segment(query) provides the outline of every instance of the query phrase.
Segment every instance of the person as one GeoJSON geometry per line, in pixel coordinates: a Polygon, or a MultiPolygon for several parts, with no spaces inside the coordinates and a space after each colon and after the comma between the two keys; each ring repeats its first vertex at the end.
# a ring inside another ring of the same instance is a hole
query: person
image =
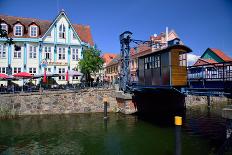
{"type": "Polygon", "coordinates": [[[96,82],[97,88],[99,84],[99,77],[97,77],[96,82]]]}

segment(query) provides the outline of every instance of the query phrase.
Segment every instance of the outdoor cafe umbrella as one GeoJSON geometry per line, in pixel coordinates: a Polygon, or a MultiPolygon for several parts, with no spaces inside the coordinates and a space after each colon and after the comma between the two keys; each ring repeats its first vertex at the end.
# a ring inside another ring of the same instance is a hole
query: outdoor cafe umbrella
{"type": "Polygon", "coordinates": [[[68,75],[71,76],[82,76],[83,74],[77,71],[72,70],[68,70],[68,75]]]}
{"type": "Polygon", "coordinates": [[[28,79],[33,77],[30,73],[24,72],[19,72],[21,73],[17,73],[13,75],[15,77],[24,79],[28,79]]]}
{"type": "Polygon", "coordinates": [[[0,79],[5,79],[9,78],[9,76],[5,74],[1,73],[0,75],[0,79]]]}
{"type": "MultiPolygon", "coordinates": [[[[13,75],[14,77],[23,79],[23,86],[24,88],[24,79],[29,79],[33,77],[30,73],[24,72],[19,72],[21,73],[17,73],[13,75]]],[[[23,88],[22,89],[23,92],[23,88]]]]}

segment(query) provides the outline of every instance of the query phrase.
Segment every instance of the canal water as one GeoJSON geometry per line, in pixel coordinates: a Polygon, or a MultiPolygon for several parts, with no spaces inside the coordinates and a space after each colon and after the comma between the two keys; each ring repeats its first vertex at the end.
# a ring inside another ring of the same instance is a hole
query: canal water
{"type": "MultiPolygon", "coordinates": [[[[102,113],[93,113],[91,114],[55,115],[49,116],[27,116],[13,119],[1,120],[0,127],[0,154],[6,155],[23,154],[21,155],[33,154],[37,155],[42,154],[67,154],[99,155],[173,155],[175,151],[175,129],[173,125],[173,118],[159,118],[160,116],[154,115],[154,119],[147,119],[143,117],[134,115],[126,115],[111,113],[108,120],[104,122],[102,113]]],[[[184,116],[184,124],[182,128],[182,155],[208,155],[215,154],[225,141],[225,120],[221,118],[221,107],[214,106],[210,109],[201,105],[200,107],[187,110],[184,116]]]]}

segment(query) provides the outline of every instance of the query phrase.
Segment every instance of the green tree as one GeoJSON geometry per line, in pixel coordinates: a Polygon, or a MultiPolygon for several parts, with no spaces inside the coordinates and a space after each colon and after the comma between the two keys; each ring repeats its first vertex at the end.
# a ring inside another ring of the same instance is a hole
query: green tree
{"type": "Polygon", "coordinates": [[[9,45],[14,44],[13,39],[12,38],[8,38],[7,31],[3,29],[2,28],[0,24],[0,38],[6,38],[6,43],[7,43],[11,44],[9,45]]]}
{"type": "Polygon", "coordinates": [[[79,62],[79,66],[81,71],[85,76],[86,80],[86,82],[91,82],[91,76],[89,75],[99,72],[100,69],[101,71],[104,62],[102,58],[100,57],[101,51],[94,48],[88,48],[84,50],[83,51],[83,60],[82,58],[79,62]]]}

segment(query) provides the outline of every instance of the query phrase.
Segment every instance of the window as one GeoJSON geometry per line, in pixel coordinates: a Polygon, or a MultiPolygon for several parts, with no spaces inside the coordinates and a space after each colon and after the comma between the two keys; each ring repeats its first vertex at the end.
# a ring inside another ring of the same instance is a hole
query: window
{"type": "Polygon", "coordinates": [[[8,32],[8,28],[7,24],[3,23],[1,25],[1,29],[6,31],[7,34],[8,32]]]}
{"type": "Polygon", "coordinates": [[[51,32],[52,31],[48,32],[47,37],[51,37],[51,32]]]}
{"type": "Polygon", "coordinates": [[[59,28],[59,38],[65,38],[65,28],[64,24],[61,24],[59,28]]]}
{"type": "Polygon", "coordinates": [[[46,68],[46,71],[49,73],[51,73],[51,68],[46,68]]]}
{"type": "Polygon", "coordinates": [[[182,54],[184,53],[180,53],[179,56],[179,65],[182,66],[187,66],[187,54],[186,53],[182,54]]]}
{"type": "Polygon", "coordinates": [[[16,50],[16,49],[15,47],[14,54],[14,58],[19,59],[21,58],[21,47],[16,48],[20,50],[16,50]]]}
{"type": "Polygon", "coordinates": [[[16,36],[22,36],[23,34],[23,29],[22,25],[15,25],[14,34],[16,36]]]}
{"type": "Polygon", "coordinates": [[[29,58],[31,59],[35,59],[36,57],[36,46],[29,46],[29,58]]]}
{"type": "Polygon", "coordinates": [[[47,61],[49,59],[50,61],[51,57],[51,47],[44,47],[44,51],[45,55],[44,56],[47,61]]]}
{"type": "Polygon", "coordinates": [[[32,74],[36,74],[36,68],[29,68],[29,73],[32,74]]]}
{"type": "Polygon", "coordinates": [[[160,56],[158,55],[159,56],[155,56],[154,59],[154,68],[159,68],[160,66],[160,56]]]}
{"type": "Polygon", "coordinates": [[[0,73],[6,73],[6,68],[4,67],[1,68],[0,66],[0,73]]]}
{"type": "Polygon", "coordinates": [[[0,58],[6,58],[6,46],[4,45],[0,45],[0,58]]]}
{"type": "Polygon", "coordinates": [[[144,61],[145,65],[145,69],[150,69],[159,68],[160,66],[160,57],[161,56],[158,55],[154,56],[146,57],[144,61]]]}
{"type": "Polygon", "coordinates": [[[77,38],[74,32],[73,34],[73,39],[76,40],[77,38]]]}
{"type": "Polygon", "coordinates": [[[72,49],[72,60],[76,60],[77,62],[78,58],[78,49],[72,49]]]}
{"type": "Polygon", "coordinates": [[[65,68],[59,68],[59,74],[63,76],[59,76],[59,80],[65,80],[65,75],[64,77],[65,73],[65,68]]]}
{"type": "Polygon", "coordinates": [[[38,33],[37,29],[37,26],[30,26],[30,36],[33,37],[37,37],[37,31],[38,33]]]}
{"type": "Polygon", "coordinates": [[[59,47],[58,50],[58,59],[61,60],[65,60],[65,48],[63,48],[59,47]]]}
{"type": "Polygon", "coordinates": [[[19,73],[21,72],[21,68],[14,67],[13,70],[14,74],[19,73]]]}
{"type": "Polygon", "coordinates": [[[78,80],[78,76],[73,76],[73,80],[78,80]]]}

